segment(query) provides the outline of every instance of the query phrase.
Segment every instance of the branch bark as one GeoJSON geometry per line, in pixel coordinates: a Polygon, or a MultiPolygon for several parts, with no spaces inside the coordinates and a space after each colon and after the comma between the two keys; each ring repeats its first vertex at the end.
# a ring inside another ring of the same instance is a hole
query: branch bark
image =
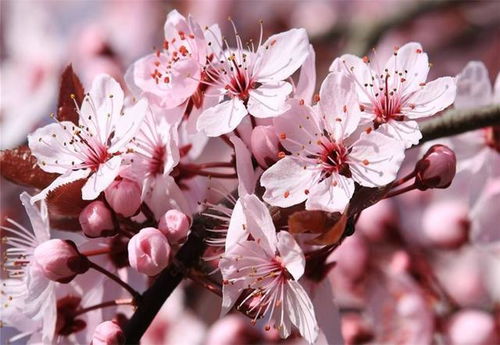
{"type": "Polygon", "coordinates": [[[420,124],[420,128],[423,136],[419,144],[435,139],[455,135],[485,127],[500,125],[500,104],[485,106],[485,107],[463,110],[452,109],[445,112],[440,116],[434,118],[421,123],[420,124]]]}

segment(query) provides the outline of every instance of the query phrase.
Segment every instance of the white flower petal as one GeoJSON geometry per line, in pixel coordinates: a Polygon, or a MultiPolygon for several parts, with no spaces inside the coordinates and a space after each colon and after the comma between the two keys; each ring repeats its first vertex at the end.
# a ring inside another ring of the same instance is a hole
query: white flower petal
{"type": "Polygon", "coordinates": [[[307,199],[309,191],[319,177],[320,172],[313,166],[307,166],[295,160],[294,158],[287,156],[276,163],[263,173],[261,177],[261,184],[266,190],[263,196],[264,200],[272,205],[283,207],[288,207],[302,202],[307,199]]]}
{"type": "Polygon", "coordinates": [[[120,120],[116,125],[114,135],[108,152],[112,153],[120,151],[123,147],[129,143],[132,138],[136,135],[142,124],[148,108],[148,104],[147,99],[143,98],[130,107],[124,110],[123,115],[121,115],[120,120]]]}
{"type": "Polygon", "coordinates": [[[277,235],[277,245],[278,251],[287,270],[292,276],[296,280],[300,279],[304,273],[305,267],[305,259],[304,254],[301,248],[293,236],[293,235],[286,231],[280,231],[277,235]]]}
{"type": "Polygon", "coordinates": [[[225,244],[226,252],[235,245],[240,242],[247,239],[249,233],[246,228],[246,220],[241,201],[241,199],[238,199],[232,211],[231,218],[228,227],[225,244]]]}
{"type": "Polygon", "coordinates": [[[268,209],[264,203],[259,200],[254,194],[250,195],[247,195],[241,198],[242,205],[246,220],[246,224],[249,232],[257,243],[264,249],[269,256],[274,257],[276,249],[276,230],[272,219],[268,209]]]}
{"type": "Polygon", "coordinates": [[[93,200],[97,198],[101,192],[105,190],[114,180],[118,174],[121,165],[122,157],[120,156],[115,156],[99,166],[98,170],[92,174],[90,176],[88,180],[82,188],[82,200],[93,200]]]}
{"type": "Polygon", "coordinates": [[[249,113],[254,116],[260,118],[276,117],[286,111],[290,107],[286,102],[287,97],[292,91],[292,87],[290,83],[282,81],[277,81],[275,82],[268,82],[263,84],[257,88],[249,91],[250,96],[247,105],[249,113]]]}
{"type": "Polygon", "coordinates": [[[422,137],[422,135],[419,129],[419,124],[415,121],[399,121],[391,120],[388,122],[383,124],[375,131],[395,139],[401,142],[405,145],[405,148],[409,148],[413,145],[417,145],[422,137]]]}
{"type": "Polygon", "coordinates": [[[404,158],[404,147],[402,143],[389,137],[375,131],[368,134],[364,133],[357,142],[353,145],[352,150],[349,156],[350,161],[349,166],[354,180],[360,184],[367,187],[374,187],[386,185],[394,180],[404,158]]]}
{"type": "Polygon", "coordinates": [[[287,288],[286,309],[288,311],[290,320],[298,329],[301,335],[309,344],[313,344],[316,340],[319,333],[319,329],[315,314],[314,307],[309,297],[303,287],[296,281],[289,280],[287,288]]]}
{"type": "Polygon", "coordinates": [[[46,203],[42,200],[40,204],[40,211],[31,203],[31,196],[27,192],[23,192],[20,196],[21,201],[27,213],[30,220],[31,225],[36,238],[37,242],[40,243],[50,240],[50,232],[48,214],[47,210],[46,203]]]}
{"type": "Polygon", "coordinates": [[[233,100],[225,101],[213,107],[207,109],[199,116],[197,123],[197,128],[199,131],[203,131],[210,137],[214,137],[231,132],[233,130],[239,125],[241,121],[248,113],[242,101],[235,97],[233,100]]]}
{"type": "Polygon", "coordinates": [[[309,54],[301,68],[298,81],[296,87],[294,94],[295,98],[304,100],[306,104],[311,104],[311,103],[316,86],[316,79],[315,56],[315,52],[312,45],[309,45],[309,54]]]}
{"type": "Polygon", "coordinates": [[[306,209],[311,210],[321,210],[329,212],[343,212],[350,200],[354,192],[354,181],[351,179],[341,175],[335,174],[312,187],[306,204],[306,209]]]}
{"type": "Polygon", "coordinates": [[[355,84],[352,79],[347,76],[343,73],[330,73],[323,82],[321,87],[320,96],[319,107],[330,132],[338,139],[344,138],[348,136],[356,130],[359,124],[361,118],[360,109],[356,92],[355,84]]]}
{"type": "Polygon", "coordinates": [[[38,164],[42,170],[49,172],[62,174],[66,173],[68,164],[69,165],[82,163],[83,154],[76,151],[75,146],[70,144],[73,137],[72,133],[78,128],[71,122],[67,121],[63,121],[58,123],[53,123],[38,129],[28,136],[28,142],[32,155],[36,157],[38,164]]]}
{"type": "MultiPolygon", "coordinates": [[[[404,85],[406,92],[410,92],[418,88],[420,83],[424,83],[426,81],[429,70],[429,63],[427,54],[423,50],[421,43],[411,42],[404,45],[397,50],[396,55],[393,54],[388,60],[384,68],[388,70],[391,77],[395,75],[394,72],[398,73],[396,76],[396,80],[400,79],[398,75],[402,72],[406,80],[404,85]]],[[[399,82],[394,80],[392,77],[391,81],[397,85],[399,82]]]]}
{"type": "Polygon", "coordinates": [[[470,61],[460,73],[457,77],[457,92],[454,104],[455,108],[460,109],[464,109],[482,106],[490,104],[492,101],[493,93],[488,71],[484,63],[477,61],[470,61]]]}
{"type": "Polygon", "coordinates": [[[442,77],[428,83],[423,86],[405,101],[406,108],[402,111],[411,119],[416,119],[433,115],[453,104],[456,94],[456,83],[453,77],[442,77]]]}
{"type": "Polygon", "coordinates": [[[303,29],[291,29],[291,30],[270,36],[257,50],[257,56],[255,76],[259,82],[266,80],[271,80],[276,81],[283,80],[293,74],[304,62],[308,55],[309,43],[306,31],[303,29]]]}
{"type": "Polygon", "coordinates": [[[255,184],[256,180],[254,171],[252,163],[252,157],[250,152],[247,147],[242,140],[235,136],[232,136],[230,139],[234,146],[236,159],[236,170],[238,177],[238,195],[242,197],[249,194],[253,194],[255,189],[255,184]]]}

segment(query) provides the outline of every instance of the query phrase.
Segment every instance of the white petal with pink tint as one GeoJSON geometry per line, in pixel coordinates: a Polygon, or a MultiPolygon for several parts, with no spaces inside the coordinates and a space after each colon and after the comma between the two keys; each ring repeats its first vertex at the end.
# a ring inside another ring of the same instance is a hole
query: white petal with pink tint
{"type": "Polygon", "coordinates": [[[404,158],[404,148],[401,142],[388,137],[376,132],[373,132],[367,135],[363,133],[360,138],[353,147],[350,156],[355,163],[350,165],[351,171],[354,179],[363,186],[372,187],[383,186],[393,181],[404,158]]]}
{"type": "Polygon", "coordinates": [[[31,203],[35,203],[35,202],[46,198],[49,193],[54,190],[66,184],[82,179],[87,178],[91,173],[90,169],[82,169],[78,170],[70,170],[65,173],[59,176],[48,186],[39,193],[31,198],[31,203]]]}
{"type": "Polygon", "coordinates": [[[261,180],[261,185],[267,190],[262,197],[265,201],[273,205],[283,207],[288,207],[305,201],[308,197],[308,192],[319,177],[320,171],[316,170],[313,166],[307,166],[291,157],[285,157],[276,163],[263,173],[261,180]]]}
{"type": "Polygon", "coordinates": [[[297,281],[304,274],[306,262],[302,250],[294,238],[289,232],[285,231],[280,231],[277,235],[277,248],[283,261],[283,263],[287,269],[287,270],[297,281]]]}
{"type": "Polygon", "coordinates": [[[391,138],[396,139],[400,141],[408,148],[419,143],[419,142],[422,137],[419,127],[418,123],[415,121],[392,121],[392,120],[388,122],[381,125],[377,130],[378,132],[383,134],[391,138]]]}
{"type": "Polygon", "coordinates": [[[409,97],[407,101],[411,108],[407,110],[407,116],[411,119],[415,119],[430,116],[448,107],[454,102],[456,93],[456,84],[454,78],[450,77],[442,77],[428,83],[421,87],[421,90],[417,91],[411,96],[409,97]]]}
{"type": "Polygon", "coordinates": [[[284,112],[290,107],[286,102],[287,97],[292,91],[292,87],[290,83],[282,81],[277,81],[275,82],[269,82],[249,91],[250,96],[247,107],[250,114],[258,118],[265,118],[278,116],[284,112]]]}
{"type": "Polygon", "coordinates": [[[239,124],[243,118],[248,113],[242,101],[238,97],[231,100],[225,101],[204,111],[197,120],[197,129],[201,131],[202,129],[208,136],[213,137],[218,136],[229,132],[235,129],[239,124]]]}
{"type": "Polygon", "coordinates": [[[309,45],[309,54],[301,68],[298,81],[294,92],[294,96],[296,99],[300,99],[304,100],[305,104],[311,104],[313,96],[316,86],[316,75],[315,56],[315,52],[312,45],[309,45]]]}
{"type": "Polygon", "coordinates": [[[454,105],[457,109],[464,109],[482,106],[490,104],[493,101],[492,98],[493,93],[488,71],[484,63],[477,61],[470,61],[465,67],[457,76],[457,93],[454,105]]]}
{"type": "Polygon", "coordinates": [[[353,180],[341,175],[337,175],[325,179],[311,188],[306,204],[306,209],[311,210],[321,210],[329,212],[342,212],[344,211],[352,196],[355,188],[353,180]]]}
{"type": "Polygon", "coordinates": [[[232,136],[230,139],[234,146],[236,159],[236,170],[238,177],[238,194],[241,198],[246,195],[254,193],[256,179],[252,163],[252,157],[250,152],[247,147],[242,140],[235,136],[232,136]]]}
{"type": "Polygon", "coordinates": [[[304,62],[308,55],[309,43],[306,31],[303,29],[292,29],[288,31],[270,36],[257,50],[256,74],[256,78],[258,82],[267,81],[280,81],[292,75],[304,62]]]}
{"type": "Polygon", "coordinates": [[[410,42],[397,49],[393,55],[389,58],[385,66],[385,69],[402,73],[406,71],[406,78],[409,84],[407,87],[407,91],[411,91],[418,88],[419,84],[425,82],[430,68],[427,54],[424,52],[420,43],[410,42]]]}
{"type": "Polygon", "coordinates": [[[102,191],[103,191],[113,182],[119,171],[122,158],[121,156],[115,156],[107,161],[106,163],[100,165],[99,169],[94,173],[90,176],[88,180],[82,188],[82,199],[87,200],[93,200],[97,198],[102,191]]]}

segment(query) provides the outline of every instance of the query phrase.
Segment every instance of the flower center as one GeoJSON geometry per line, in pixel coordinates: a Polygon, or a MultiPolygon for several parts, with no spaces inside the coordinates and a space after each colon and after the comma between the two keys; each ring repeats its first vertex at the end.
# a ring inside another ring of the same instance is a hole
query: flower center
{"type": "Polygon", "coordinates": [[[149,166],[149,170],[152,175],[158,175],[162,174],[164,170],[165,158],[166,149],[165,146],[161,145],[157,145],[154,149],[151,160],[150,159],[149,166]]]}
{"type": "Polygon", "coordinates": [[[399,95],[396,90],[389,90],[388,83],[389,75],[386,75],[384,87],[382,89],[383,93],[379,94],[373,101],[373,110],[376,117],[373,121],[375,130],[380,126],[380,125],[389,121],[390,120],[403,121],[404,117],[401,112],[402,103],[399,95]]]}
{"type": "Polygon", "coordinates": [[[321,142],[322,150],[318,158],[322,166],[323,172],[325,172],[327,177],[333,173],[337,173],[347,177],[351,177],[351,172],[347,163],[348,150],[342,145],[331,141],[321,142]]]}
{"type": "Polygon", "coordinates": [[[93,172],[97,171],[100,165],[105,163],[111,156],[107,151],[106,146],[100,143],[96,142],[91,145],[84,140],[87,150],[86,155],[86,159],[84,163],[93,172]]]}

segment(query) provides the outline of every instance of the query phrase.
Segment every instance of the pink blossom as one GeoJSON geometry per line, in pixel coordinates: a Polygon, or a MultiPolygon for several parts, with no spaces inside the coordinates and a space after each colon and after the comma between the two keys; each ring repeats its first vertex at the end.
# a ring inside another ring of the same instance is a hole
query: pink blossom
{"type": "Polygon", "coordinates": [[[422,137],[416,120],[422,118],[431,116],[451,105],[455,99],[456,89],[455,80],[451,77],[442,77],[430,82],[425,82],[430,68],[427,55],[419,43],[412,42],[395,49],[393,55],[384,63],[375,57],[373,62],[367,57],[361,58],[347,54],[335,60],[330,67],[330,71],[342,71],[351,77],[356,83],[362,111],[362,124],[365,129],[376,129],[404,143],[407,148],[417,143],[422,137]]]}
{"type": "Polygon", "coordinates": [[[416,163],[416,176],[415,183],[420,190],[424,190],[430,188],[446,188],[450,186],[455,175],[456,171],[456,158],[455,153],[451,149],[444,145],[435,144],[429,149],[421,160],[416,163]]]}
{"type": "Polygon", "coordinates": [[[279,146],[279,141],[277,136],[272,126],[257,126],[252,130],[251,141],[251,150],[253,155],[261,167],[266,168],[274,163],[278,160],[279,146]]]}
{"type": "Polygon", "coordinates": [[[286,101],[287,97],[292,91],[292,85],[284,80],[291,76],[303,63],[308,55],[309,44],[305,29],[292,29],[285,32],[271,36],[262,44],[262,36],[255,49],[252,42],[250,51],[244,49],[244,44],[236,31],[237,48],[221,51],[205,70],[211,84],[219,92],[220,104],[205,110],[200,116],[197,123],[198,130],[202,130],[209,136],[217,136],[230,132],[236,128],[247,114],[260,118],[276,117],[288,109],[286,101]]]}
{"type": "MultiPolygon", "coordinates": [[[[201,84],[203,68],[214,52],[220,45],[220,30],[216,24],[204,30],[190,15],[187,19],[176,10],[172,10],[168,15],[164,27],[165,38],[161,49],[136,61],[127,72],[125,79],[134,94],[144,96],[152,103],[160,107],[169,109],[179,106],[195,94],[201,84]]],[[[202,99],[195,102],[198,107],[202,99]]]]}
{"type": "Polygon", "coordinates": [[[233,306],[244,291],[248,289],[238,307],[249,302],[249,311],[255,313],[255,319],[261,316],[265,318],[266,329],[277,328],[282,338],[290,336],[292,324],[296,327],[307,342],[313,344],[318,335],[318,327],[312,303],[306,292],[298,281],[304,273],[305,265],[305,259],[301,249],[291,234],[285,231],[277,233],[268,210],[264,204],[254,195],[248,195],[241,198],[245,220],[244,228],[236,230],[247,232],[252,235],[253,240],[242,240],[230,247],[226,247],[226,252],[220,261],[219,266],[224,280],[222,314],[227,313],[233,306]]]}
{"type": "Polygon", "coordinates": [[[498,334],[496,329],[495,318],[488,313],[480,310],[469,309],[465,309],[458,312],[452,317],[447,326],[446,333],[446,338],[450,345],[486,345],[498,343],[498,334]]]}
{"type": "Polygon", "coordinates": [[[103,74],[94,79],[91,90],[86,96],[79,110],[79,124],[75,126],[72,122],[64,121],[50,124],[37,130],[28,136],[29,146],[39,165],[44,171],[62,174],[39,194],[32,198],[32,202],[45,198],[49,192],[65,184],[81,179],[89,178],[82,189],[82,198],[86,200],[93,200],[107,187],[111,184],[118,174],[126,146],[138,130],[146,111],[147,104],[145,100],[141,100],[129,108],[123,109],[124,95],[120,85],[110,77],[103,74]]]}
{"type": "Polygon", "coordinates": [[[320,95],[319,107],[314,108],[291,101],[291,108],[284,114],[274,120],[274,126],[283,146],[290,154],[281,159],[264,173],[261,178],[261,183],[266,189],[263,199],[274,206],[287,207],[306,201],[306,209],[321,209],[327,211],[343,211],[354,191],[355,182],[367,187],[381,186],[390,183],[395,177],[404,156],[404,146],[396,140],[374,131],[357,135],[360,114],[353,83],[343,74],[330,74],[322,84],[320,95]]]}
{"type": "Polygon", "coordinates": [[[111,321],[106,321],[100,324],[99,324],[97,328],[95,329],[91,345],[120,345],[125,343],[125,338],[122,330],[119,325],[115,322],[111,321]]]}
{"type": "Polygon", "coordinates": [[[179,244],[187,238],[188,233],[190,226],[190,220],[185,214],[177,210],[173,209],[168,211],[161,217],[158,225],[158,229],[166,236],[170,243],[179,244]]]}
{"type": "Polygon", "coordinates": [[[141,189],[138,183],[130,179],[124,178],[117,178],[105,191],[105,196],[106,200],[115,212],[125,217],[130,217],[136,214],[141,204],[141,189]]]}

